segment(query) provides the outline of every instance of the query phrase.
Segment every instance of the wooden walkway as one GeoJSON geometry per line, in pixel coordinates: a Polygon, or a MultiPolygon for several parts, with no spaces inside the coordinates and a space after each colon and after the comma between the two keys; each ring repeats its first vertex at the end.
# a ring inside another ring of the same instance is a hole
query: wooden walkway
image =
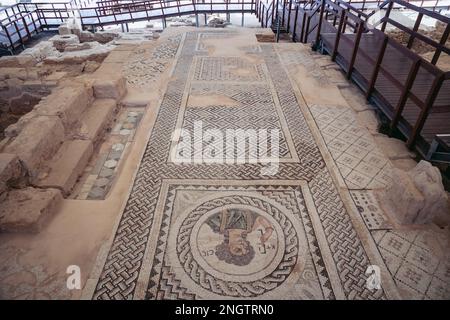
{"type": "Polygon", "coordinates": [[[49,3],[20,3],[10,7],[0,9],[0,46],[11,51],[25,43],[36,33],[43,29],[56,28],[76,12],[80,22],[83,28],[101,27],[105,26],[132,23],[140,21],[163,20],[165,26],[167,18],[191,15],[221,13],[256,13],[259,2],[255,0],[229,0],[222,2],[211,0],[149,0],[111,1],[98,1],[94,3],[90,0],[80,1],[81,5],[73,2],[49,3]]]}
{"type": "Polygon", "coordinates": [[[441,55],[450,55],[450,49],[445,45],[450,33],[450,19],[431,11],[414,6],[402,0],[389,0],[383,3],[385,16],[380,21],[381,30],[369,26],[367,22],[372,13],[361,11],[342,0],[314,0],[305,5],[293,6],[291,0],[278,6],[279,12],[275,19],[281,19],[292,36],[292,40],[305,43],[312,43],[314,49],[319,49],[331,55],[331,59],[335,61],[342,67],[348,78],[353,80],[364,92],[367,98],[375,103],[390,121],[391,133],[398,131],[406,138],[408,147],[417,149],[422,156],[426,157],[431,146],[437,135],[445,135],[450,133],[450,73],[439,69],[436,65],[441,55]],[[417,19],[412,30],[389,17],[392,8],[399,6],[417,12],[417,19]],[[444,29],[441,39],[435,40],[421,33],[419,27],[423,17],[432,18],[444,24],[444,29]],[[407,45],[402,45],[386,35],[383,31],[388,23],[403,31],[409,38],[407,45]],[[431,61],[427,61],[410,49],[415,41],[421,41],[429,45],[435,52],[431,61]]]}
{"type": "MultiPolygon", "coordinates": [[[[378,75],[374,85],[373,98],[378,101],[384,113],[392,120],[395,116],[395,109],[401,97],[403,89],[414,61],[392,46],[388,44],[381,64],[382,70],[378,75]]],[[[421,105],[425,105],[428,96],[439,71],[436,67],[428,65],[428,69],[421,65],[414,80],[399,120],[400,130],[411,134],[422,110],[421,105]],[[436,73],[429,72],[430,68],[435,68],[436,73]]],[[[420,137],[429,145],[437,134],[445,134],[450,133],[450,81],[444,81],[440,90],[420,133],[420,137]]],[[[370,33],[361,35],[359,46],[354,65],[353,76],[358,84],[366,93],[376,66],[373,62],[377,59],[383,40],[370,33]]],[[[342,36],[338,49],[337,62],[347,71],[352,57],[356,34],[342,36]]],[[[324,50],[331,53],[336,39],[336,34],[325,33],[321,35],[324,50]]]]}

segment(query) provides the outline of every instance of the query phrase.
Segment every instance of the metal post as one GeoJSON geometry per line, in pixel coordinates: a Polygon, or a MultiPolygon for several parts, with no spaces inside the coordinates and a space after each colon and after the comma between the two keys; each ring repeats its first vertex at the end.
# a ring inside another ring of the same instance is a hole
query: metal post
{"type": "Polygon", "coordinates": [[[300,5],[296,4],[296,9],[295,14],[294,25],[293,29],[292,38],[293,42],[296,42],[296,33],[298,17],[299,6],[300,5]]]}
{"type": "Polygon", "coordinates": [[[317,29],[316,38],[313,46],[313,50],[317,50],[319,44],[320,36],[321,29],[322,23],[325,7],[325,0],[322,0],[321,3],[320,13],[318,26],[317,29]]]}
{"type": "Polygon", "coordinates": [[[281,17],[277,16],[275,21],[276,23],[277,29],[276,38],[276,42],[279,42],[280,30],[280,18],[281,17]]]}
{"type": "Polygon", "coordinates": [[[288,12],[288,16],[287,27],[288,33],[290,30],[290,22],[291,18],[292,2],[294,0],[290,0],[289,3],[288,12]]]}

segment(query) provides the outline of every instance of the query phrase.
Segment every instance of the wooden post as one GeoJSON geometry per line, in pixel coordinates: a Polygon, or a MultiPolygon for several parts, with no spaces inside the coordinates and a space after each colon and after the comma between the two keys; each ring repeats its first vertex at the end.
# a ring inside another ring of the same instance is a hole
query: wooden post
{"type": "Polygon", "coordinates": [[[443,71],[441,74],[437,76],[433,82],[432,86],[425,102],[425,107],[421,111],[414,127],[412,133],[408,139],[406,145],[411,149],[414,145],[414,144],[424,125],[433,104],[438,94],[444,80],[445,74],[443,71]]]}
{"type": "MultiPolygon", "coordinates": [[[[275,2],[272,2],[272,23],[273,23],[275,11],[275,2]]],[[[267,27],[267,22],[266,24],[266,29],[267,27]]]]}
{"type": "Polygon", "coordinates": [[[364,24],[361,20],[358,24],[358,26],[357,33],[353,50],[352,55],[347,73],[347,78],[350,79],[353,71],[353,67],[356,60],[357,52],[359,48],[359,45],[362,34],[362,32],[364,28],[364,24]]]}
{"type": "MultiPolygon", "coordinates": [[[[296,8],[295,14],[294,25],[293,29],[292,38],[293,42],[296,42],[296,33],[298,17],[299,6],[297,3],[296,8]]],[[[300,41],[301,43],[301,38],[300,41]]]]}
{"type": "Polygon", "coordinates": [[[335,61],[337,55],[339,42],[345,17],[345,10],[341,10],[341,14],[339,20],[339,24],[337,30],[335,42],[331,58],[332,61],[335,61]]]}
{"type": "Polygon", "coordinates": [[[381,31],[384,32],[387,24],[387,20],[389,19],[389,16],[393,6],[394,2],[391,0],[389,3],[388,8],[386,12],[385,17],[382,19],[384,20],[381,28],[381,31]]]}
{"type": "Polygon", "coordinates": [[[315,42],[313,46],[313,49],[316,50],[319,44],[320,36],[321,29],[322,23],[325,7],[325,0],[322,0],[321,3],[320,13],[316,36],[315,42]]]}
{"type": "Polygon", "coordinates": [[[292,2],[294,0],[289,0],[288,14],[287,29],[289,33],[290,30],[290,22],[291,18],[292,2]]]}
{"type": "Polygon", "coordinates": [[[27,33],[29,39],[31,38],[31,34],[28,27],[26,20],[22,17],[23,24],[27,33]]]}
{"type": "Polygon", "coordinates": [[[14,45],[12,39],[8,30],[7,26],[4,26],[4,29],[10,44],[11,50],[15,49],[14,48],[14,45]]]}
{"type": "Polygon", "coordinates": [[[450,24],[447,24],[446,28],[441,38],[440,43],[440,47],[437,48],[431,62],[434,66],[436,64],[439,58],[441,51],[441,47],[444,46],[449,36],[450,30],[450,24]]]}
{"type": "MultiPolygon", "coordinates": [[[[303,37],[304,35],[303,43],[307,43],[308,39],[308,35],[309,27],[311,18],[308,14],[307,16],[305,30],[302,29],[303,37]]],[[[306,12],[305,13],[306,15],[306,12]]]]}
{"type": "Polygon", "coordinates": [[[18,27],[17,26],[16,21],[13,21],[13,23],[15,27],[17,34],[18,34],[21,45],[24,47],[24,42],[20,33],[20,31],[18,27]]]}
{"type": "Polygon", "coordinates": [[[423,16],[423,13],[419,13],[412,31],[415,32],[411,34],[406,47],[410,49],[412,47],[414,39],[415,38],[414,33],[417,32],[419,27],[423,16]]]}
{"type": "Polygon", "coordinates": [[[384,55],[387,45],[389,39],[388,36],[384,35],[384,37],[379,53],[378,53],[374,69],[367,89],[366,94],[366,99],[369,99],[374,89],[377,78],[380,68],[384,55]]]}
{"type": "Polygon", "coordinates": [[[396,127],[403,111],[403,109],[409,95],[410,90],[412,87],[418,71],[420,66],[421,61],[418,57],[413,63],[411,67],[406,81],[405,86],[401,94],[398,102],[394,112],[394,116],[391,122],[390,127],[390,133],[392,134],[396,127]]]}

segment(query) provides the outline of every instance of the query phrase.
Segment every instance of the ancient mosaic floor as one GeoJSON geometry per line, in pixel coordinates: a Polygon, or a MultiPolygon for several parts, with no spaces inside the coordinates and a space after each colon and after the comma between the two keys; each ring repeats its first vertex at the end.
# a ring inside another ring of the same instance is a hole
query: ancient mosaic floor
{"type": "MultiPolygon", "coordinates": [[[[297,89],[289,80],[285,58],[283,63],[273,45],[253,42],[238,47],[242,54],[233,56],[222,56],[209,49],[206,38],[232,39],[235,35],[234,30],[186,32],[180,40],[177,61],[161,105],[127,203],[107,250],[101,255],[85,291],[87,297],[95,299],[226,299],[230,298],[293,299],[394,299],[399,297],[393,274],[408,280],[406,259],[414,259],[409,251],[393,252],[391,237],[400,237],[409,249],[415,245],[419,235],[407,240],[389,231],[390,226],[381,213],[368,208],[374,200],[369,190],[354,190],[350,193],[348,189],[369,189],[386,183],[385,171],[390,164],[374,148],[365,132],[358,129],[350,113],[338,112],[330,117],[326,106],[305,107],[297,89]],[[177,128],[191,130],[197,120],[202,120],[203,129],[280,129],[280,162],[276,175],[264,175],[263,164],[176,164],[171,161],[171,149],[180,137],[173,134],[177,128]],[[382,279],[381,289],[370,289],[366,286],[368,265],[380,266],[382,279]],[[398,267],[394,272],[386,267],[379,250],[381,246],[396,259],[398,267]]],[[[94,172],[100,177],[114,159],[105,159],[94,172]]],[[[445,266],[440,269],[436,266],[429,280],[442,279],[445,266]]],[[[87,198],[93,193],[92,188],[84,191],[87,198]]]]}

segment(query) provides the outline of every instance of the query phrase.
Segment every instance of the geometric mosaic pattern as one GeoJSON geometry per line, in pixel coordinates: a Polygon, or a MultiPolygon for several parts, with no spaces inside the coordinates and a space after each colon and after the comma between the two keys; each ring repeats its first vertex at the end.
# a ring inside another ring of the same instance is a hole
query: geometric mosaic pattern
{"type": "MultiPolygon", "coordinates": [[[[246,82],[263,82],[270,90],[273,102],[279,106],[282,117],[276,113],[280,121],[285,121],[288,132],[284,138],[293,148],[289,153],[298,155],[298,162],[280,162],[278,173],[269,177],[261,175],[261,164],[187,164],[179,165],[169,162],[172,135],[179,121],[189,115],[185,103],[185,93],[189,93],[195,73],[195,58],[208,54],[198,49],[198,32],[187,32],[180,48],[181,52],[161,105],[131,191],[95,289],[93,299],[175,298],[242,297],[310,297],[360,299],[386,299],[385,290],[369,290],[366,286],[366,268],[371,264],[302,112],[296,97],[272,45],[261,45],[261,52],[257,53],[264,63],[258,63],[252,67],[255,71],[250,78],[247,72],[240,73],[231,81],[241,81],[244,89],[246,82]],[[177,186],[194,184],[200,180],[206,181],[179,200],[173,199],[177,186]],[[208,181],[219,183],[219,189],[211,195],[196,194],[198,188],[208,188],[208,181]],[[301,191],[279,190],[288,181],[303,181],[301,191]],[[264,190],[251,190],[256,180],[264,180],[264,190]],[[231,181],[239,181],[238,186],[230,186],[231,181]],[[297,204],[292,206],[294,193],[297,204]],[[304,274],[313,267],[315,272],[304,274]],[[229,189],[240,188],[239,193],[229,189]],[[250,276],[247,269],[255,271],[250,276]],[[197,235],[209,235],[203,239],[197,235]]],[[[238,70],[242,65],[235,59],[214,57],[214,64],[221,63],[228,71],[234,62],[238,70]]],[[[231,72],[214,73],[215,81],[230,82],[231,72]]],[[[256,103],[255,109],[267,107],[265,103],[256,103]]]]}
{"type": "Polygon", "coordinates": [[[204,81],[259,81],[264,79],[264,75],[261,64],[254,64],[254,65],[239,57],[201,57],[196,65],[194,79],[204,81]]]}
{"type": "Polygon", "coordinates": [[[379,151],[368,130],[362,127],[357,124],[354,111],[347,107],[336,106],[311,105],[310,110],[318,126],[327,146],[341,173],[349,189],[371,189],[382,188],[390,184],[389,174],[391,166],[388,159],[379,151]]]}
{"type": "MultiPolygon", "coordinates": [[[[387,159],[378,149],[369,131],[359,123],[360,119],[356,120],[357,113],[350,108],[360,111],[365,105],[363,98],[360,106],[356,106],[351,100],[347,100],[345,91],[340,90],[350,107],[331,105],[308,105],[321,134],[350,192],[357,209],[376,242],[378,248],[392,276],[401,297],[408,299],[448,299],[450,295],[450,263],[448,251],[448,232],[431,225],[417,227],[407,226],[399,227],[391,223],[383,211],[375,195],[376,191],[370,189],[383,189],[390,184],[389,174],[391,165],[387,159]]],[[[280,57],[289,70],[296,70],[297,66],[301,65],[309,77],[316,79],[320,85],[345,86],[349,85],[344,77],[339,76],[335,77],[327,70],[327,66],[333,68],[337,67],[329,58],[321,55],[311,55],[310,51],[301,46],[289,44],[283,44],[283,50],[279,50],[280,57]]]]}
{"type": "MultiPolygon", "coordinates": [[[[193,132],[194,122],[200,119],[202,120],[203,130],[219,128],[225,128],[234,130],[238,129],[249,130],[247,129],[270,130],[278,129],[279,134],[279,156],[283,158],[292,158],[284,135],[290,132],[283,133],[283,127],[280,122],[280,118],[277,114],[277,110],[268,86],[263,84],[248,83],[242,84],[232,84],[196,82],[192,84],[190,94],[203,95],[219,94],[230,98],[236,102],[237,106],[218,106],[198,107],[194,105],[189,105],[185,112],[184,121],[181,128],[189,130],[189,132],[193,132]]],[[[242,153],[246,150],[240,150],[242,153]]]]}
{"type": "Polygon", "coordinates": [[[435,237],[440,234],[430,230],[397,230],[395,231],[373,231],[372,233],[377,242],[380,251],[399,289],[404,296],[410,299],[448,299],[450,296],[450,256],[448,253],[448,244],[445,236],[435,237]]]}
{"type": "Polygon", "coordinates": [[[134,86],[141,87],[145,87],[149,85],[158,78],[157,77],[167,69],[168,64],[167,60],[174,58],[179,46],[181,39],[181,35],[176,35],[178,36],[170,37],[164,41],[150,54],[149,54],[147,50],[139,49],[133,52],[127,63],[123,66],[122,71],[126,78],[128,83],[134,86]]]}
{"type": "Polygon", "coordinates": [[[365,222],[367,227],[369,230],[392,229],[392,225],[386,217],[384,213],[380,207],[376,198],[372,190],[351,190],[350,193],[357,208],[362,217],[365,222]]]}

